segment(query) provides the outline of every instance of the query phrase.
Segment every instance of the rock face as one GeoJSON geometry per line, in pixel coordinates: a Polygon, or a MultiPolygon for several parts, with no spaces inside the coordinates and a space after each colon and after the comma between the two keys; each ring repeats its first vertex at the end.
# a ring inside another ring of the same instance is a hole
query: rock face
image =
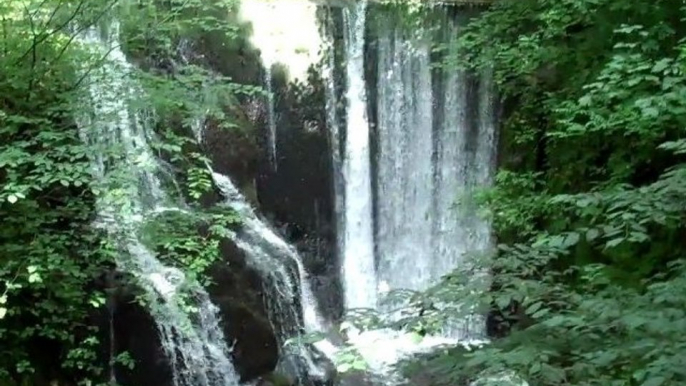
{"type": "Polygon", "coordinates": [[[254,185],[257,172],[259,159],[262,153],[257,141],[252,124],[241,112],[242,118],[238,124],[242,127],[233,129],[222,128],[215,122],[210,122],[206,125],[203,143],[204,151],[210,158],[214,169],[222,174],[229,175],[249,201],[255,203],[254,185]]]}
{"type": "MultiPolygon", "coordinates": [[[[274,110],[280,112],[277,121],[278,169],[267,162],[266,139],[268,116],[267,98],[260,95],[239,95],[226,105],[226,122],[209,121],[205,124],[200,152],[210,158],[215,171],[230,176],[247,199],[280,230],[284,237],[301,251],[320,304],[335,309],[339,308],[336,268],[332,256],[335,243],[328,136],[325,126],[324,87],[315,71],[306,84],[287,85],[283,74],[275,76],[276,105],[274,110]]],[[[279,349],[273,328],[268,320],[262,292],[262,278],[246,264],[245,255],[231,242],[225,239],[220,245],[222,258],[208,270],[213,284],[207,288],[212,302],[218,307],[227,344],[232,346],[232,359],[242,381],[249,381],[273,372],[279,358],[279,349]]],[[[147,385],[170,386],[171,372],[161,349],[154,322],[146,310],[136,305],[128,304],[119,308],[114,315],[114,339],[118,352],[128,350],[139,365],[132,370],[117,368],[117,377],[124,386],[147,385]]],[[[229,44],[220,37],[211,34],[188,44],[184,60],[229,77],[238,84],[261,86],[264,79],[264,69],[260,62],[259,54],[244,36],[229,44]]],[[[216,192],[211,192],[201,198],[201,205],[208,208],[222,199],[216,192]]],[[[241,26],[243,36],[250,32],[248,26],[241,26]]]]}
{"type": "Polygon", "coordinates": [[[172,371],[161,345],[158,333],[153,319],[146,309],[137,303],[133,297],[119,299],[114,305],[112,314],[111,335],[114,339],[109,343],[117,355],[125,352],[129,354],[135,362],[134,367],[130,369],[122,365],[116,365],[114,371],[118,384],[125,385],[141,385],[146,384],[162,386],[173,386],[172,371]]]}
{"type": "MultiPolygon", "coordinates": [[[[230,104],[241,106],[227,112],[233,127],[219,127],[230,122],[208,122],[202,151],[210,157],[216,170],[232,176],[248,199],[256,204],[260,202],[303,248],[316,251],[312,256],[327,256],[321,240],[332,234],[330,227],[330,192],[328,188],[327,141],[323,130],[312,131],[303,124],[303,114],[285,117],[287,135],[281,144],[284,152],[283,171],[273,175],[262,161],[264,157],[259,134],[266,121],[265,110],[259,97],[241,95],[230,104]]],[[[162,346],[155,322],[148,309],[136,301],[136,289],[117,280],[95,284],[94,289],[105,290],[111,295],[107,306],[94,311],[92,319],[83,324],[99,328],[99,345],[94,364],[104,370],[100,381],[107,382],[113,376],[121,386],[153,385],[158,386],[173,386],[173,371],[162,346]],[[135,365],[131,368],[121,363],[113,364],[112,359],[124,353],[128,354],[135,365]]],[[[234,365],[242,380],[247,382],[273,372],[279,358],[279,349],[274,331],[267,319],[261,291],[263,287],[260,276],[249,268],[242,253],[227,239],[220,244],[222,258],[209,271],[213,284],[207,289],[212,301],[219,309],[224,334],[230,347],[234,365]]],[[[230,77],[239,83],[259,85],[263,75],[257,52],[243,39],[226,44],[220,36],[210,35],[190,44],[190,55],[183,59],[230,77]]],[[[37,341],[35,346],[40,352],[35,355],[44,360],[32,385],[45,386],[52,384],[71,385],[83,379],[79,374],[66,374],[63,369],[57,368],[55,358],[64,355],[64,348],[51,341],[37,341]]],[[[144,52],[128,53],[134,63],[138,63],[142,69],[170,73],[174,71],[174,59],[153,57],[144,52]]],[[[221,199],[215,191],[203,197],[202,206],[211,206],[221,199]]],[[[315,260],[307,265],[318,272],[326,272],[326,264],[315,260]]],[[[287,93],[283,103],[293,103],[295,96],[287,93]]],[[[291,107],[283,106],[278,110],[291,111],[291,107]]],[[[339,291],[324,291],[331,294],[339,291]]],[[[115,272],[108,268],[104,272],[115,272]]]]}
{"type": "MultiPolygon", "coordinates": [[[[224,334],[231,353],[233,363],[242,381],[249,381],[273,371],[278,361],[279,352],[275,334],[267,318],[261,295],[262,286],[259,275],[248,268],[240,251],[229,240],[223,240],[220,245],[222,258],[211,267],[209,273],[213,283],[208,289],[211,300],[218,308],[224,334]]],[[[136,302],[135,297],[129,289],[115,291],[119,294],[110,303],[111,312],[101,315],[98,323],[107,334],[103,334],[103,346],[112,347],[103,354],[106,363],[109,359],[111,349],[115,355],[126,352],[135,361],[135,366],[131,369],[121,365],[116,366],[115,373],[118,383],[124,386],[148,385],[165,386],[173,385],[171,368],[161,344],[155,322],[147,309],[136,302]]]]}
{"type": "Polygon", "coordinates": [[[219,307],[227,343],[234,345],[232,353],[233,361],[242,381],[247,381],[273,371],[278,361],[279,350],[275,334],[267,318],[266,309],[261,296],[262,286],[260,276],[246,265],[242,252],[229,241],[224,239],[220,246],[223,258],[211,268],[211,276],[214,283],[208,290],[213,303],[219,307]]]}
{"type": "MultiPolygon", "coordinates": [[[[335,315],[342,307],[335,255],[335,237],[332,164],[329,137],[326,125],[325,88],[321,74],[311,67],[307,83],[286,83],[284,75],[275,70],[273,82],[275,91],[276,149],[276,163],[270,162],[264,155],[260,159],[256,186],[260,212],[269,217],[270,221],[280,229],[283,236],[299,250],[321,309],[326,315],[335,315]]],[[[264,124],[257,127],[261,133],[268,133],[268,127],[264,124]]],[[[266,139],[261,146],[266,149],[266,139]]]]}

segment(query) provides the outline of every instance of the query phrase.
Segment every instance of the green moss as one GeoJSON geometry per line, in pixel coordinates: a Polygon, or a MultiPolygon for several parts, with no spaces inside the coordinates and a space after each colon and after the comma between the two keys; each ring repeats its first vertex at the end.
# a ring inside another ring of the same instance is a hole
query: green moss
{"type": "Polygon", "coordinates": [[[276,386],[292,386],[292,383],[290,379],[286,376],[282,374],[274,372],[271,373],[263,377],[263,379],[271,384],[271,385],[276,386]]]}

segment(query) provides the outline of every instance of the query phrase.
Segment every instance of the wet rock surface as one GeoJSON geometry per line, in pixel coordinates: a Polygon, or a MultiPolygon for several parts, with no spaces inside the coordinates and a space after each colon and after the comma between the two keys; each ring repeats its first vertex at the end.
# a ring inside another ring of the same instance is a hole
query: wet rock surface
{"type": "MultiPolygon", "coordinates": [[[[267,318],[262,298],[260,276],[248,267],[241,252],[227,239],[220,244],[221,258],[209,270],[213,284],[208,287],[208,292],[213,303],[217,307],[221,325],[236,370],[242,381],[251,381],[262,375],[272,372],[278,363],[279,351],[275,334],[267,318]]],[[[155,322],[148,310],[138,302],[130,287],[122,287],[113,291],[118,296],[110,300],[110,311],[101,314],[98,323],[103,332],[101,353],[104,362],[109,362],[110,350],[116,355],[127,353],[136,365],[132,368],[122,365],[115,365],[115,375],[119,384],[126,386],[149,384],[161,386],[173,385],[171,366],[162,346],[155,322]]]]}
{"type": "Polygon", "coordinates": [[[227,344],[233,344],[232,358],[237,371],[243,381],[252,380],[259,376],[273,371],[278,361],[279,351],[275,333],[268,320],[265,306],[263,302],[261,276],[247,265],[243,254],[230,240],[222,240],[220,247],[223,258],[212,267],[210,273],[214,284],[207,289],[213,302],[219,309],[227,344]]]}

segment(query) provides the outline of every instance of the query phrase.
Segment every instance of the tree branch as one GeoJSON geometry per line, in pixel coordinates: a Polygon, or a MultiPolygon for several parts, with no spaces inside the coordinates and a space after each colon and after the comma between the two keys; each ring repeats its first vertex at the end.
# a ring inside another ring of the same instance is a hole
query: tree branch
{"type": "Polygon", "coordinates": [[[101,64],[105,62],[110,53],[115,49],[120,47],[120,45],[116,45],[109,48],[107,52],[103,54],[101,58],[97,61],[95,65],[89,67],[79,78],[72,86],[68,91],[75,91],[80,85],[91,73],[94,69],[100,67],[101,64]]]}
{"type": "Polygon", "coordinates": [[[74,34],[70,36],[68,40],[65,44],[60,50],[55,59],[50,64],[54,64],[58,62],[61,58],[66,50],[71,44],[82,32],[91,27],[96,23],[116,4],[118,0],[114,0],[106,8],[105,7],[101,13],[96,16],[94,20],[78,29],[74,34]]]}
{"type": "Polygon", "coordinates": [[[22,60],[26,58],[32,51],[36,49],[36,46],[46,41],[46,40],[60,31],[61,31],[73,21],[74,21],[81,11],[81,8],[85,5],[87,0],[81,0],[77,6],[75,11],[61,24],[53,30],[43,35],[39,38],[34,39],[30,48],[14,62],[18,65],[22,60]]]}
{"type": "MultiPolygon", "coordinates": [[[[47,30],[47,29],[52,22],[52,21],[59,10],[62,6],[64,0],[60,0],[60,2],[55,7],[52,12],[48,19],[45,23],[45,28],[42,30],[47,30]]],[[[42,4],[39,7],[43,5],[47,0],[44,0],[42,4]]]]}
{"type": "Polygon", "coordinates": [[[29,82],[28,82],[26,98],[25,97],[26,103],[30,101],[32,94],[33,86],[35,79],[35,69],[37,58],[37,53],[36,51],[37,47],[36,42],[37,38],[33,16],[29,10],[27,5],[23,3],[24,10],[28,18],[30,24],[32,39],[32,43],[30,51],[31,55],[31,61],[29,82]]]}

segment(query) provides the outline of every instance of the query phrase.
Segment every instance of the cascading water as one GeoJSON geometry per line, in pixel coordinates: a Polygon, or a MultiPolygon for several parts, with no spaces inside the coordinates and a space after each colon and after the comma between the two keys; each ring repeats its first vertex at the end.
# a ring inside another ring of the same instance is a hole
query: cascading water
{"type": "MultiPolygon", "coordinates": [[[[275,233],[267,224],[259,219],[252,208],[227,176],[213,172],[213,179],[230,206],[239,213],[243,221],[241,229],[232,235],[232,240],[247,256],[247,261],[262,275],[265,288],[265,299],[268,305],[270,321],[277,332],[277,337],[287,352],[282,357],[282,366],[286,366],[287,371],[295,372],[301,382],[305,382],[309,379],[326,377],[324,370],[319,367],[311,349],[296,340],[304,333],[323,332],[325,328],[317,307],[316,300],[311,290],[307,273],[296,250],[275,233]]],[[[318,347],[325,352],[327,344],[323,342],[318,347]]]]}
{"type": "MultiPolygon", "coordinates": [[[[342,161],[334,148],[334,163],[341,163],[343,189],[337,189],[338,217],[344,232],[339,232],[339,255],[343,261],[342,273],[347,308],[368,307],[384,312],[390,310],[379,301],[386,292],[400,289],[423,290],[437,283],[441,277],[464,264],[465,254],[489,249],[491,245],[490,225],[478,217],[469,203],[469,192],[490,182],[495,158],[495,116],[490,77],[434,68],[434,44],[441,43],[450,47],[459,34],[461,20],[448,17],[445,8],[436,8],[426,24],[438,25],[438,30],[407,25],[393,11],[368,9],[362,0],[344,9],[347,89],[347,131],[341,134],[334,117],[335,110],[329,110],[329,126],[335,139],[344,134],[345,150],[342,161]],[[365,44],[373,50],[375,83],[365,79],[363,52],[365,44]],[[385,12],[375,18],[367,16],[375,41],[365,42],[365,12],[385,12]],[[369,152],[370,126],[375,127],[372,139],[376,145],[373,155],[369,152]],[[364,82],[373,95],[369,111],[364,82]],[[366,111],[374,113],[367,122],[366,111]]],[[[376,370],[383,371],[405,354],[430,349],[440,344],[464,343],[481,339],[484,334],[483,319],[467,318],[445,329],[443,335],[423,337],[420,342],[402,331],[383,330],[350,335],[350,339],[376,370]]],[[[329,98],[335,97],[335,92],[328,92],[329,98]]]]}
{"type": "MultiPolygon", "coordinates": [[[[377,119],[379,150],[376,156],[377,190],[376,238],[379,263],[377,276],[390,289],[422,290],[438,282],[442,276],[463,265],[465,253],[487,250],[491,245],[489,225],[469,207],[469,193],[474,188],[488,183],[492,172],[495,148],[494,113],[488,77],[479,78],[461,71],[434,71],[431,67],[431,38],[450,44],[459,35],[459,23],[441,16],[440,30],[420,33],[404,28],[391,18],[379,24],[377,52],[377,119]],[[463,201],[460,206],[455,206],[459,199],[463,201]]],[[[475,327],[470,333],[453,331],[453,337],[465,339],[480,335],[484,327],[475,327]]]]}
{"type": "Polygon", "coordinates": [[[364,36],[367,1],[363,0],[344,9],[347,90],[346,94],[347,104],[347,120],[345,144],[345,152],[343,160],[344,190],[345,199],[343,235],[342,268],[345,293],[345,303],[347,308],[376,308],[377,280],[374,271],[374,248],[372,214],[372,192],[370,168],[370,140],[364,74],[364,36]]]}
{"type": "MultiPolygon", "coordinates": [[[[388,289],[424,289],[428,284],[440,262],[430,256],[434,234],[431,224],[435,215],[431,209],[434,191],[433,170],[433,93],[431,79],[430,55],[431,45],[426,36],[406,37],[407,32],[384,25],[394,20],[381,21],[378,41],[377,124],[378,139],[377,170],[377,227],[376,236],[379,264],[377,274],[382,286],[388,289]]],[[[449,270],[443,269],[442,274],[449,270]]]]}
{"type": "Polygon", "coordinates": [[[272,65],[271,61],[265,60],[265,69],[264,82],[267,90],[267,110],[268,130],[267,141],[269,149],[270,161],[275,171],[278,169],[277,148],[277,137],[274,94],[273,86],[272,65]]]}
{"type": "MultiPolygon", "coordinates": [[[[491,182],[495,149],[495,127],[490,76],[476,77],[460,72],[442,72],[432,69],[432,47],[436,35],[412,32],[393,19],[383,20],[378,28],[375,48],[377,83],[369,85],[365,79],[365,31],[368,8],[367,0],[361,0],[344,8],[345,77],[347,81],[345,128],[339,131],[333,63],[330,63],[327,109],[334,153],[336,175],[340,251],[346,308],[380,308],[378,299],[389,290],[405,288],[421,290],[437,282],[444,275],[461,264],[464,253],[490,247],[490,226],[468,209],[453,208],[457,194],[491,182]],[[368,100],[367,87],[374,88],[374,100],[368,100]],[[368,117],[369,103],[374,104],[375,116],[368,117]],[[370,120],[377,126],[373,136],[370,130],[370,120]],[[372,154],[371,141],[376,140],[376,152],[372,154]]],[[[239,382],[228,356],[216,309],[201,286],[186,281],[181,271],[163,265],[135,236],[141,222],[164,210],[183,210],[169,204],[158,175],[164,171],[148,146],[152,133],[139,113],[132,113],[126,97],[141,91],[126,79],[131,67],[117,45],[117,25],[111,26],[107,40],[92,31],[83,40],[92,47],[110,52],[112,64],[104,67],[101,81],[92,83],[93,118],[80,124],[84,140],[100,149],[93,162],[96,177],[107,182],[117,172],[134,179],[124,187],[105,189],[108,194],[97,202],[101,225],[118,238],[126,254],[117,261],[120,268],[136,276],[145,292],[178,386],[235,386],[239,382]],[[182,289],[199,311],[191,317],[181,306],[182,289]],[[125,156],[113,161],[108,152],[109,148],[123,148],[125,156]],[[121,212],[120,199],[130,206],[121,212]]],[[[259,218],[228,177],[213,172],[215,183],[244,220],[242,229],[231,238],[263,278],[271,322],[287,352],[281,359],[305,377],[322,375],[311,350],[303,344],[285,344],[305,332],[319,332],[325,330],[299,254],[259,218]]],[[[455,341],[428,336],[419,344],[402,332],[382,331],[375,335],[350,335],[354,344],[381,345],[382,353],[361,349],[363,355],[383,356],[380,366],[396,360],[405,352],[455,341]]],[[[270,58],[264,81],[269,93],[269,153],[276,166],[276,128],[270,58]]],[[[459,34],[459,26],[442,19],[441,27],[452,31],[444,37],[448,43],[459,34]]],[[[469,339],[480,336],[480,326],[475,331],[461,330],[450,338],[469,339]]]]}
{"type": "Polygon", "coordinates": [[[178,386],[238,386],[238,378],[231,363],[215,307],[202,287],[187,281],[180,270],[165,266],[138,240],[137,233],[142,221],[161,211],[182,209],[162,207],[167,201],[158,176],[161,168],[148,146],[151,133],[141,114],[132,111],[130,100],[142,91],[130,78],[132,69],[119,45],[118,25],[114,23],[107,27],[110,33],[105,38],[94,30],[88,31],[82,39],[84,45],[102,55],[110,55],[105,64],[88,74],[91,114],[79,123],[82,139],[96,149],[93,164],[95,180],[102,184],[104,194],[97,202],[99,219],[98,224],[120,243],[122,255],[116,260],[119,269],[132,274],[145,292],[145,300],[155,321],[166,356],[172,369],[174,384],[178,386]],[[197,311],[188,313],[182,304],[190,302],[197,311]]]}
{"type": "MultiPolygon", "coordinates": [[[[317,359],[318,352],[297,340],[304,333],[324,332],[327,328],[319,314],[315,298],[311,290],[307,273],[298,252],[257,216],[255,212],[236,189],[229,177],[213,172],[215,183],[222,191],[228,204],[234,207],[244,218],[242,229],[233,236],[234,243],[246,254],[247,260],[262,276],[265,296],[271,322],[277,333],[280,344],[286,353],[281,357],[280,366],[290,373],[296,372],[303,384],[309,384],[308,378],[315,378],[327,375],[317,359]]],[[[317,14],[317,5],[312,2],[299,0],[241,0],[240,12],[242,19],[252,24],[253,32],[250,39],[253,45],[260,49],[262,64],[265,69],[263,83],[267,93],[267,116],[266,139],[268,156],[273,172],[277,172],[278,155],[277,136],[279,122],[275,111],[273,71],[276,65],[287,81],[307,81],[310,65],[317,63],[322,40],[318,33],[317,14]]],[[[327,340],[313,344],[322,353],[329,355],[336,350],[327,340]]]]}

